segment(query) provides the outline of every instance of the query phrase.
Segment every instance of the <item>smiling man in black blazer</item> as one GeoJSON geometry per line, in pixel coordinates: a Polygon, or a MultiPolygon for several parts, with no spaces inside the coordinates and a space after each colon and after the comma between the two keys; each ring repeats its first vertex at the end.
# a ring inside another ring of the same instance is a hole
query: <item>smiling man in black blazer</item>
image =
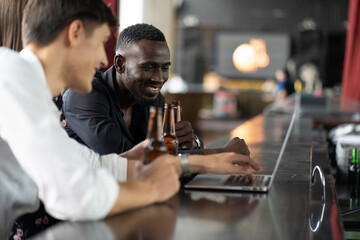
{"type": "MultiPolygon", "coordinates": [[[[69,136],[86,145],[101,154],[114,153],[120,153],[128,150],[146,138],[149,110],[150,105],[164,106],[164,98],[160,92],[163,85],[168,79],[169,75],[170,59],[170,52],[165,38],[162,32],[154,26],[146,24],[136,24],[125,29],[120,33],[117,43],[114,65],[104,73],[97,72],[93,81],[93,90],[90,94],[82,95],[70,90],[66,91],[63,98],[63,109],[67,122],[65,128],[69,136]]],[[[189,121],[183,121],[176,124],[176,133],[180,144],[185,146],[189,149],[198,149],[202,147],[194,138],[192,126],[189,121]]]]}

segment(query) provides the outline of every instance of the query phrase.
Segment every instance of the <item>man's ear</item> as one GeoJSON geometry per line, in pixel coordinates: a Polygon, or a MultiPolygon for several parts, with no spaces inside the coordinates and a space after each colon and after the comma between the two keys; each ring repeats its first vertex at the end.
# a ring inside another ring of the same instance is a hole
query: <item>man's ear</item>
{"type": "Polygon", "coordinates": [[[125,60],[124,56],[123,56],[120,54],[116,54],[114,57],[114,64],[117,72],[120,74],[124,73],[125,69],[125,60]]]}
{"type": "Polygon", "coordinates": [[[84,26],[82,22],[83,21],[77,20],[73,20],[68,27],[67,38],[68,42],[70,46],[78,46],[81,42],[82,35],[84,34],[84,26]]]}

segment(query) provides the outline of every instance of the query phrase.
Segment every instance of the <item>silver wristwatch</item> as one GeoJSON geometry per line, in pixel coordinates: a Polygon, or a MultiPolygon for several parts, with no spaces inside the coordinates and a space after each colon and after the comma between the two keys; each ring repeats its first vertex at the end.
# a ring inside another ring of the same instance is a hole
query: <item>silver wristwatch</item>
{"type": "Polygon", "coordinates": [[[191,176],[190,167],[189,165],[188,154],[181,154],[180,157],[181,164],[182,170],[182,176],[186,177],[191,176]]]}

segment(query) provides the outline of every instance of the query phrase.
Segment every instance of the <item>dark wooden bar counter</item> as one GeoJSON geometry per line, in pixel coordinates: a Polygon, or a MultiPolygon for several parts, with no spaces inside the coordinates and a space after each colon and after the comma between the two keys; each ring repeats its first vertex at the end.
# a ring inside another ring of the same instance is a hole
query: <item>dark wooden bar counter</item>
{"type": "MultiPolygon", "coordinates": [[[[337,201],[333,178],[329,171],[329,164],[323,132],[313,129],[313,117],[300,114],[296,120],[273,186],[267,194],[260,194],[233,192],[192,191],[183,189],[168,202],[154,205],[122,214],[100,222],[84,223],[74,223],[66,222],[60,223],[38,235],[34,239],[168,239],[220,239],[224,240],[245,239],[344,239],[344,232],[337,201]],[[318,172],[314,176],[315,182],[312,181],[312,171],[317,164],[322,168],[326,182],[324,190],[318,172]]],[[[236,128],[228,135],[214,143],[213,147],[222,145],[232,137],[237,136],[244,138],[249,146],[252,157],[260,162],[262,168],[261,172],[268,173],[272,172],[289,124],[292,110],[284,111],[271,111],[259,115],[236,128]]]]}

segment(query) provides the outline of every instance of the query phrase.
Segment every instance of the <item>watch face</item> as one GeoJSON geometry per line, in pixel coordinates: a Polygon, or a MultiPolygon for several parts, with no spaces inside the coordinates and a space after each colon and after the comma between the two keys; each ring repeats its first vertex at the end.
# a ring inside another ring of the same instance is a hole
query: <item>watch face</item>
{"type": "Polygon", "coordinates": [[[201,143],[198,137],[196,137],[198,136],[194,134],[193,136],[194,138],[195,143],[196,143],[198,148],[202,147],[201,146],[201,143]]]}

